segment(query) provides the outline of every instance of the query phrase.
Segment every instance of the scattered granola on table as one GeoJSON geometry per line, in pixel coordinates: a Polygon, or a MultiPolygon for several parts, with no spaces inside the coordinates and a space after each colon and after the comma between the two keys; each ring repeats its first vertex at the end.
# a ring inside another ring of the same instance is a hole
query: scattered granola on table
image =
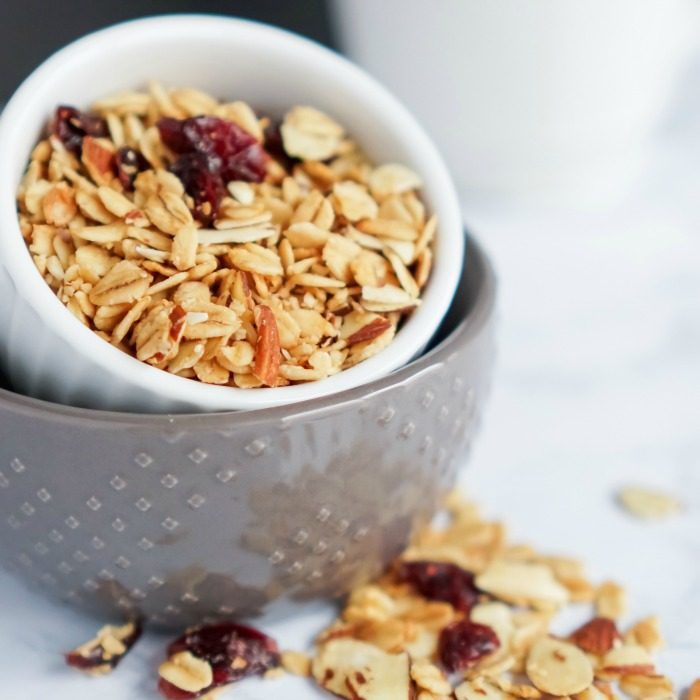
{"type": "Polygon", "coordinates": [[[529,546],[508,544],[503,523],[484,521],[475,506],[453,496],[449,504],[450,522],[444,527],[432,527],[419,534],[408,549],[382,579],[353,591],[338,619],[319,635],[311,670],[318,685],[351,700],[379,700],[404,697],[425,700],[510,700],[517,698],[571,697],[577,700],[604,700],[615,697],[613,685],[635,700],[675,698],[671,680],[657,671],[651,653],[663,645],[657,618],[649,617],[625,630],[619,626],[625,607],[625,590],[611,581],[596,587],[587,580],[582,563],[572,558],[541,555],[529,546]],[[596,611],[589,621],[566,636],[553,635],[550,628],[557,613],[573,603],[594,604],[596,611]]]}
{"type": "Polygon", "coordinates": [[[64,655],[67,665],[86,673],[97,676],[107,674],[113,670],[137,642],[143,632],[138,622],[129,622],[120,626],[103,626],[94,638],[64,655]]]}
{"type": "MultiPolygon", "coordinates": [[[[227,622],[190,630],[168,647],[167,660],[159,667],[160,689],[164,697],[176,700],[210,697],[211,692],[253,674],[275,679],[282,671],[313,680],[319,687],[348,700],[544,700],[557,697],[579,700],[615,700],[617,688],[633,700],[670,700],[676,697],[672,681],[657,670],[652,654],[664,646],[657,617],[647,617],[626,628],[621,625],[627,599],[624,589],[610,580],[596,586],[587,580],[582,563],[572,558],[541,555],[528,545],[509,544],[503,523],[483,520],[475,505],[453,496],[448,503],[449,523],[420,532],[406,551],[380,579],[351,591],[337,619],[318,635],[313,654],[278,650],[277,643],[257,630],[227,622]],[[551,632],[556,615],[569,606],[581,603],[592,606],[590,619],[564,636],[551,632]]],[[[700,678],[688,692],[688,700],[700,700],[700,678]]]]}
{"type": "Polygon", "coordinates": [[[629,513],[641,519],[661,519],[681,512],[683,508],[682,503],[674,496],[661,490],[638,486],[626,486],[618,492],[617,497],[619,504],[629,513]]]}
{"type": "Polygon", "coordinates": [[[126,92],[100,100],[86,113],[65,105],[57,108],[48,134],[35,148],[17,195],[21,228],[37,268],[56,295],[78,319],[105,340],[139,360],[182,377],[207,383],[245,388],[275,386],[319,380],[365,360],[390,344],[403,319],[417,306],[430,274],[437,222],[419,198],[420,177],[399,163],[374,166],[334,119],[311,107],[293,106],[278,126],[242,101],[222,103],[195,89],[167,89],[154,82],[147,93],[126,92]]]}

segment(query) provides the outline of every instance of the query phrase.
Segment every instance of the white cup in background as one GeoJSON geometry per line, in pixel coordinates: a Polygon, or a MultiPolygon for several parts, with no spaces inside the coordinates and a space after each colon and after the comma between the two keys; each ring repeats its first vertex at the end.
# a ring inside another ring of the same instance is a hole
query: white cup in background
{"type": "Polygon", "coordinates": [[[566,185],[624,179],[672,102],[686,60],[698,38],[697,26],[699,5],[696,0],[384,0],[380,1],[334,0],[333,7],[342,48],[395,92],[410,107],[433,135],[448,161],[464,197],[494,193],[520,194],[566,185]]]}

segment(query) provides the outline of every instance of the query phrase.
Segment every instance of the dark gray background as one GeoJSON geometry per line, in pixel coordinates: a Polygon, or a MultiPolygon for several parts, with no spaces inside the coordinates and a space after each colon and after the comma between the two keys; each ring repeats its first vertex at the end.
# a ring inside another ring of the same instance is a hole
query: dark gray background
{"type": "Polygon", "coordinates": [[[136,17],[165,13],[190,12],[202,12],[224,14],[256,19],[296,31],[328,45],[333,45],[325,0],[0,0],[0,103],[5,102],[23,79],[44,59],[59,47],[88,32],[116,22],[136,17]]]}

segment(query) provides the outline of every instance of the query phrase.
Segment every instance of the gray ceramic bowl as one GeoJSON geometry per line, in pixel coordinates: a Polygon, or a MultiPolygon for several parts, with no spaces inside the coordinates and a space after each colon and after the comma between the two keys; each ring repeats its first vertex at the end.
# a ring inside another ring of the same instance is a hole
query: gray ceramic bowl
{"type": "Polygon", "coordinates": [[[173,628],[220,616],[282,615],[300,601],[338,595],[375,575],[403,548],[413,528],[429,519],[463,463],[487,393],[494,354],[493,337],[494,276],[479,247],[470,242],[460,291],[432,351],[388,377],[343,393],[297,405],[257,411],[206,415],[150,416],[101,412],[55,405],[0,390],[0,546],[3,562],[21,577],[103,616],[138,610],[148,621],[173,628]]]}

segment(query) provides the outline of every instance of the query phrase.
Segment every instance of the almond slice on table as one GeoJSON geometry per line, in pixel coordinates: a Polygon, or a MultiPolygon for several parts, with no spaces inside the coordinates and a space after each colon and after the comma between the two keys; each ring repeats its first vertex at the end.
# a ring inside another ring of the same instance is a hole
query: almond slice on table
{"type": "Polygon", "coordinates": [[[536,606],[541,604],[559,606],[565,604],[569,598],[568,590],[556,580],[550,568],[541,564],[501,560],[494,560],[489,565],[475,580],[475,584],[479,589],[507,602],[518,605],[531,605],[536,606]]]}
{"type": "Polygon", "coordinates": [[[602,617],[598,617],[593,619],[576,630],[571,636],[571,641],[584,651],[596,655],[603,655],[610,651],[621,637],[614,620],[602,617]]]}
{"type": "Polygon", "coordinates": [[[555,696],[566,696],[581,692],[592,684],[594,677],[593,667],[585,653],[575,646],[566,642],[550,638],[543,638],[536,642],[531,649],[526,662],[526,672],[529,679],[538,690],[555,696]]]}
{"type": "Polygon", "coordinates": [[[604,656],[601,662],[601,671],[604,676],[609,676],[614,677],[620,675],[638,674],[649,675],[654,673],[654,663],[648,652],[644,647],[637,645],[625,645],[613,649],[604,656]]]}
{"type": "Polygon", "coordinates": [[[672,681],[668,677],[661,675],[649,675],[631,674],[621,677],[619,685],[621,690],[628,696],[637,700],[675,700],[674,690],[672,681]]]}
{"type": "Polygon", "coordinates": [[[454,692],[456,700],[510,700],[512,696],[502,690],[496,685],[489,680],[482,677],[466,681],[457,686],[454,692]]]}
{"type": "Polygon", "coordinates": [[[643,519],[660,519],[677,513],[682,510],[682,504],[676,497],[660,490],[635,486],[629,486],[620,490],[618,497],[619,502],[628,513],[643,519]]]}
{"type": "Polygon", "coordinates": [[[339,638],[325,643],[312,663],[312,673],[317,682],[328,691],[342,697],[352,700],[411,700],[411,682],[408,653],[388,654],[374,645],[352,639],[339,638]]]}

